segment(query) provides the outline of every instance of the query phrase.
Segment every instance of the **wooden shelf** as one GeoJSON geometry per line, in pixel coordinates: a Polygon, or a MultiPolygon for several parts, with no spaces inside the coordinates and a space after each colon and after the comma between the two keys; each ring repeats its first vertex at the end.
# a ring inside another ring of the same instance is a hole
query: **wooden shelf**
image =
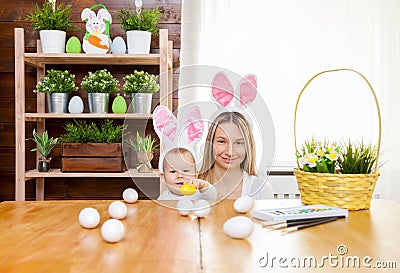
{"type": "Polygon", "coordinates": [[[83,173],[79,172],[75,173],[67,173],[63,172],[59,169],[51,169],[50,172],[40,172],[36,169],[27,171],[25,175],[25,179],[27,180],[35,178],[48,178],[53,177],[57,178],[64,177],[74,178],[74,177],[78,178],[89,177],[101,177],[105,178],[109,177],[120,178],[130,178],[128,177],[137,178],[155,178],[159,177],[159,171],[154,169],[154,172],[148,173],[140,173],[135,169],[130,169],[127,171],[120,173],[97,173],[99,172],[89,173],[87,172],[83,173]]]}
{"type": "Polygon", "coordinates": [[[160,65],[160,54],[145,54],[141,55],[137,54],[88,54],[82,53],[78,54],[58,53],[24,53],[24,59],[26,63],[39,68],[43,68],[47,64],[84,64],[97,65],[95,64],[104,65],[104,64],[111,65],[160,65]]]}
{"type": "Polygon", "coordinates": [[[43,119],[55,118],[60,119],[58,118],[67,119],[122,119],[128,119],[147,120],[152,119],[152,115],[142,114],[126,113],[128,114],[114,114],[110,113],[104,114],[94,114],[90,113],[74,114],[64,114],[44,113],[25,113],[25,120],[28,121],[37,121],[43,119]]]}

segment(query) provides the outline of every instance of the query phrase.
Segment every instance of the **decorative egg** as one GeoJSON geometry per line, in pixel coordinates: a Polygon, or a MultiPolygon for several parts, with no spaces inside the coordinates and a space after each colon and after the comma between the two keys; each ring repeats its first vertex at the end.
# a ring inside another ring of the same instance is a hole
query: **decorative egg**
{"type": "Polygon", "coordinates": [[[127,213],[127,208],[125,204],[123,202],[119,201],[114,201],[109,205],[108,210],[110,216],[115,219],[122,219],[126,217],[127,213]]]}
{"type": "Polygon", "coordinates": [[[83,113],[84,108],[84,104],[82,99],[78,96],[75,96],[71,98],[68,106],[68,109],[71,114],[79,114],[83,113]]]}
{"type": "Polygon", "coordinates": [[[75,36],[73,36],[69,38],[66,44],[66,52],[69,53],[81,53],[81,48],[82,50],[80,39],[75,36]]]}
{"type": "Polygon", "coordinates": [[[90,229],[93,228],[97,227],[100,221],[100,215],[98,211],[96,209],[88,207],[89,208],[85,208],[80,211],[78,219],[82,227],[90,229]]]}
{"type": "Polygon", "coordinates": [[[234,209],[239,213],[245,213],[250,212],[254,205],[254,200],[252,197],[248,196],[242,196],[235,200],[234,205],[234,209]]]}
{"type": "Polygon", "coordinates": [[[193,209],[193,204],[191,200],[187,198],[182,198],[184,199],[179,200],[176,205],[176,208],[178,211],[182,216],[187,216],[193,209]]]}
{"type": "Polygon", "coordinates": [[[113,113],[119,114],[123,114],[126,113],[127,109],[127,105],[125,100],[124,97],[118,94],[115,98],[112,105],[112,109],[113,113]]]}
{"type": "Polygon", "coordinates": [[[254,229],[254,225],[251,219],[247,217],[243,216],[237,216],[229,219],[224,223],[223,228],[224,232],[229,236],[236,239],[242,239],[246,238],[251,235],[254,229]]]}
{"type": "Polygon", "coordinates": [[[209,214],[210,210],[210,206],[208,202],[206,200],[200,199],[194,203],[193,209],[195,216],[200,217],[198,218],[203,218],[207,216],[209,214]]]}
{"type": "Polygon", "coordinates": [[[101,234],[103,238],[106,242],[112,243],[119,242],[123,237],[125,232],[125,228],[122,222],[116,219],[110,219],[106,221],[102,224],[101,230],[101,234]]]}
{"type": "Polygon", "coordinates": [[[193,195],[196,191],[197,190],[195,186],[193,185],[194,184],[190,185],[187,183],[185,183],[185,184],[181,186],[180,191],[183,195],[193,195]]]}
{"type": "Polygon", "coordinates": [[[130,203],[134,203],[136,202],[138,198],[138,194],[136,190],[132,188],[128,188],[124,190],[123,194],[123,198],[125,202],[130,203]]]}
{"type": "Polygon", "coordinates": [[[126,44],[123,38],[118,36],[116,37],[115,37],[111,45],[111,53],[114,54],[125,54],[126,52],[126,44]]]}

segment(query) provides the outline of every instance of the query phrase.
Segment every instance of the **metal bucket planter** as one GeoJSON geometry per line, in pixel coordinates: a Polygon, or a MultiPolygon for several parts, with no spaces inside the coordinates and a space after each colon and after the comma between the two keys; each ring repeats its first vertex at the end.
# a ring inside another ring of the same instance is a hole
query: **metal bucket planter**
{"type": "Polygon", "coordinates": [[[67,111],[68,107],[68,103],[69,93],[46,93],[48,108],[49,113],[68,113],[67,111]]]}
{"type": "Polygon", "coordinates": [[[88,93],[88,99],[89,109],[90,113],[106,113],[108,112],[109,98],[109,93],[88,93]]]}
{"type": "Polygon", "coordinates": [[[132,106],[133,107],[132,109],[134,113],[149,114],[151,113],[152,98],[153,94],[149,93],[133,93],[131,94],[132,106]]]}

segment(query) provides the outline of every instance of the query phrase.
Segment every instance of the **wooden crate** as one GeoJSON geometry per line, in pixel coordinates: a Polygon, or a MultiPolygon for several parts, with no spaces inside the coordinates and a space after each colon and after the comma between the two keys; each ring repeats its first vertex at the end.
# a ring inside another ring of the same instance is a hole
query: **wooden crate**
{"type": "Polygon", "coordinates": [[[121,143],[61,143],[61,171],[64,172],[122,172],[126,169],[125,166],[122,154],[122,147],[121,143]]]}

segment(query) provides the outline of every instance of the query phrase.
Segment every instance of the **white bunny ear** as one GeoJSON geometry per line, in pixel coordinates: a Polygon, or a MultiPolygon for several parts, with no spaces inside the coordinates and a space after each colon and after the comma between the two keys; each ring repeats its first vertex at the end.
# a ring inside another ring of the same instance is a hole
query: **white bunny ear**
{"type": "Polygon", "coordinates": [[[108,21],[111,25],[112,21],[112,18],[110,14],[106,9],[103,8],[99,10],[97,14],[97,18],[100,20],[108,21]]]}
{"type": "Polygon", "coordinates": [[[222,106],[225,107],[231,102],[234,96],[234,91],[233,87],[228,79],[225,75],[224,73],[220,72],[214,78],[212,84],[212,95],[215,100],[222,106]]]}
{"type": "Polygon", "coordinates": [[[256,98],[257,92],[257,79],[255,75],[249,74],[251,75],[246,75],[241,81],[239,84],[240,85],[239,90],[240,88],[240,104],[242,107],[247,105],[251,103],[256,98]]]}
{"type": "Polygon", "coordinates": [[[185,122],[186,126],[185,127],[185,132],[187,136],[187,142],[190,146],[194,144],[200,140],[204,132],[204,124],[201,118],[201,113],[198,107],[194,106],[190,109],[189,109],[186,115],[185,122]]]}
{"type": "Polygon", "coordinates": [[[170,141],[171,142],[173,142],[175,138],[177,127],[177,122],[176,118],[173,114],[167,107],[163,106],[157,106],[153,113],[153,126],[156,132],[160,139],[166,139],[170,141]]]}
{"type": "Polygon", "coordinates": [[[91,20],[96,17],[96,16],[95,12],[89,9],[90,8],[86,8],[82,11],[81,16],[81,20],[84,21],[87,19],[90,19],[91,20]]]}

